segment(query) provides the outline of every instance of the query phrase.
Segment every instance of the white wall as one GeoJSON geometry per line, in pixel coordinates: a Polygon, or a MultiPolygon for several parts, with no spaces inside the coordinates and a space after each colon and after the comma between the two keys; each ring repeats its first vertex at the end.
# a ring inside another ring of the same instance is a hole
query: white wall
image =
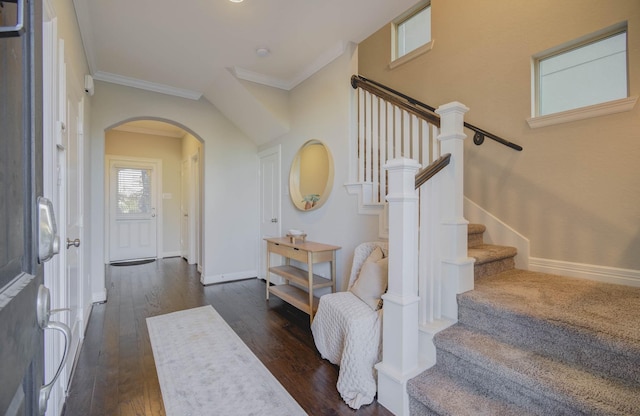
{"type": "MultiPolygon", "coordinates": [[[[356,72],[355,51],[349,47],[346,53],[290,91],[289,105],[291,129],[287,134],[259,148],[263,150],[278,144],[282,144],[282,166],[281,170],[282,184],[282,231],[293,228],[305,230],[308,240],[341,246],[337,254],[338,289],[342,288],[342,283],[350,271],[354,248],[361,242],[377,240],[378,230],[378,216],[357,215],[357,196],[348,195],[344,184],[349,182],[349,164],[351,159],[349,154],[350,126],[351,101],[353,93],[349,83],[351,75],[356,72]],[[327,202],[318,209],[311,211],[301,211],[295,208],[288,194],[289,169],[299,148],[309,139],[319,139],[327,145],[333,156],[335,169],[333,190],[327,202]]],[[[314,271],[327,272],[326,264],[321,267],[314,267],[314,271]]]]}
{"type": "Polygon", "coordinates": [[[258,213],[256,200],[257,190],[257,171],[256,146],[223,116],[206,100],[195,101],[96,81],[96,90],[93,100],[90,140],[92,149],[91,160],[91,215],[89,219],[96,231],[92,240],[92,275],[94,295],[104,293],[104,266],[105,262],[103,234],[104,222],[104,146],[105,130],[132,119],[157,119],[179,125],[204,142],[204,162],[203,259],[202,270],[203,278],[222,275],[256,277],[258,213]]]}

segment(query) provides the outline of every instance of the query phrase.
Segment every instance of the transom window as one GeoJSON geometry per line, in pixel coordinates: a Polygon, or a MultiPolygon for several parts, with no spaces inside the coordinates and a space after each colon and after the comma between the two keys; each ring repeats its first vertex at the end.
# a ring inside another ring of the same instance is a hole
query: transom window
{"type": "Polygon", "coordinates": [[[396,40],[395,51],[395,59],[399,58],[427,44],[431,41],[431,8],[429,3],[422,5],[422,6],[399,21],[395,25],[395,34],[396,40]]]}
{"type": "Polygon", "coordinates": [[[575,43],[558,51],[534,58],[535,66],[536,100],[536,115],[541,116],[589,106],[628,97],[627,64],[627,31],[625,27],[575,43]]]}

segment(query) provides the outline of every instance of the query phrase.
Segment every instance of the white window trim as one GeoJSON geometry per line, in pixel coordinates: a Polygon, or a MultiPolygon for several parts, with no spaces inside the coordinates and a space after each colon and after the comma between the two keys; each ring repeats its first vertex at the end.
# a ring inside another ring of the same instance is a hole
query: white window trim
{"type": "MultiPolygon", "coordinates": [[[[628,40],[628,26],[626,21],[608,27],[594,33],[589,34],[541,52],[532,56],[531,101],[532,116],[526,120],[531,128],[536,128],[559,124],[628,111],[633,109],[639,96],[633,96],[596,104],[589,106],[572,109],[560,112],[543,115],[537,115],[538,110],[539,92],[537,83],[538,71],[538,62],[541,58],[575,48],[582,44],[586,44],[594,41],[614,34],[618,32],[626,31],[628,40]]],[[[629,70],[627,67],[627,82],[629,82],[629,70]]]]}
{"type": "Polygon", "coordinates": [[[432,39],[431,41],[398,58],[394,60],[389,63],[389,69],[393,69],[402,65],[428,52],[433,49],[434,40],[432,39]]]}
{"type": "Polygon", "coordinates": [[[579,108],[556,113],[528,118],[527,122],[531,128],[538,128],[565,123],[592,118],[600,116],[613,114],[632,110],[638,100],[638,96],[634,96],[621,99],[579,108]]]}

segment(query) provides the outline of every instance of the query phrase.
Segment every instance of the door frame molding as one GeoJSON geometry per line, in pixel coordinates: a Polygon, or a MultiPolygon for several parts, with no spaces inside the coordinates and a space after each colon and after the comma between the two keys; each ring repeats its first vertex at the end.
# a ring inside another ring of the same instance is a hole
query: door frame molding
{"type": "Polygon", "coordinates": [[[266,243],[264,242],[262,237],[264,234],[262,227],[261,217],[262,203],[262,193],[260,176],[262,173],[262,160],[273,155],[277,155],[277,176],[276,193],[275,197],[278,202],[277,215],[280,220],[278,223],[278,231],[282,230],[282,149],[281,144],[277,144],[258,153],[258,195],[258,203],[260,208],[258,210],[258,242],[257,251],[258,255],[257,264],[257,277],[262,279],[266,278],[265,272],[266,264],[263,253],[266,253],[266,243]]]}
{"type": "Polygon", "coordinates": [[[104,228],[104,234],[105,238],[104,243],[104,264],[109,264],[110,260],[110,243],[111,233],[110,227],[111,217],[110,204],[113,197],[111,194],[111,163],[119,161],[129,163],[136,163],[151,164],[155,165],[156,175],[156,193],[155,197],[156,215],[156,258],[161,258],[163,251],[163,224],[162,191],[163,187],[162,180],[162,159],[148,158],[107,154],[105,157],[105,185],[104,228]]]}

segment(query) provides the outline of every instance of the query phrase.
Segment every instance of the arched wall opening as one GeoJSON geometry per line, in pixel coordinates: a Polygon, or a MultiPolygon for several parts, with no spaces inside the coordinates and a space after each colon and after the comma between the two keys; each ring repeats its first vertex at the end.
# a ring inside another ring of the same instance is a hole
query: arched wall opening
{"type": "Polygon", "coordinates": [[[202,146],[201,225],[201,282],[205,284],[226,280],[257,276],[258,245],[259,231],[256,198],[258,194],[258,176],[257,145],[252,141],[205,99],[193,100],[97,81],[95,87],[95,94],[92,98],[90,111],[89,154],[90,179],[87,184],[90,197],[87,222],[91,224],[90,270],[91,288],[94,302],[106,301],[105,268],[107,253],[104,240],[105,226],[105,140],[106,132],[125,123],[142,119],[166,122],[179,127],[198,139],[202,146]]]}
{"type": "Polygon", "coordinates": [[[146,117],[140,117],[129,119],[105,130],[105,227],[104,242],[107,262],[111,263],[150,258],[182,257],[190,264],[195,264],[202,271],[202,236],[200,232],[202,223],[202,191],[204,187],[202,164],[204,141],[186,127],[171,120],[146,117]]]}

